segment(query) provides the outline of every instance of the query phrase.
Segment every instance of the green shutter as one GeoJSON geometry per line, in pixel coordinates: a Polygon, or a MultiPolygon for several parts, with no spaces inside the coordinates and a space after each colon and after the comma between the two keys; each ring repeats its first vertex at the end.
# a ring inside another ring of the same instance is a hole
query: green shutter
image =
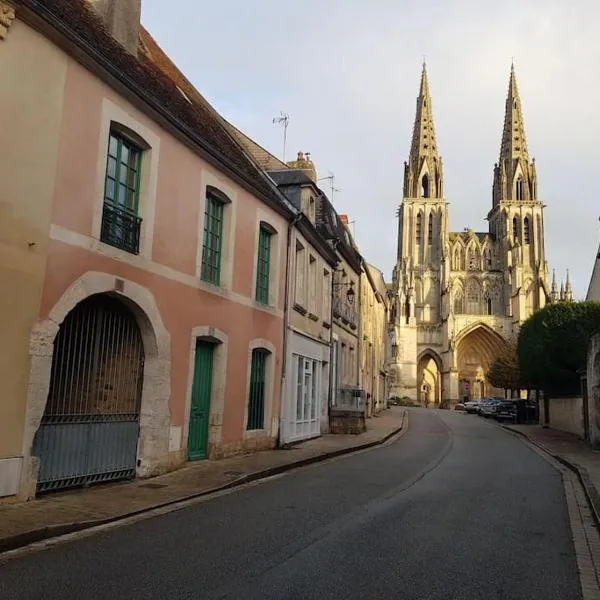
{"type": "Polygon", "coordinates": [[[259,230],[259,236],[256,285],[256,293],[255,297],[257,302],[264,304],[268,304],[269,300],[269,286],[270,266],[271,232],[261,226],[259,230]]]}
{"type": "Polygon", "coordinates": [[[247,430],[255,430],[264,429],[265,396],[266,378],[266,362],[268,354],[267,350],[260,348],[252,350],[251,369],[248,404],[247,430]]]}
{"type": "Polygon", "coordinates": [[[220,286],[220,275],[222,251],[223,225],[224,204],[220,200],[209,194],[206,199],[203,246],[201,270],[201,280],[220,286]]]}

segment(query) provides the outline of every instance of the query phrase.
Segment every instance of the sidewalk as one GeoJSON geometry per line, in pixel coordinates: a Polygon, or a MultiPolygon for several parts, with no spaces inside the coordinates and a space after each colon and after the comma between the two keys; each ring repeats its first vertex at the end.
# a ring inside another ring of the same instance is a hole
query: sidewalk
{"type": "Polygon", "coordinates": [[[325,435],[296,445],[288,449],[272,450],[214,461],[202,461],[191,463],[176,471],[149,479],[140,479],[48,495],[26,503],[16,504],[0,504],[0,553],[44,539],[106,523],[163,506],[236,486],[307,464],[381,444],[403,428],[407,421],[406,410],[395,406],[367,420],[368,431],[359,435],[325,435]]]}
{"type": "Polygon", "coordinates": [[[571,434],[542,427],[538,425],[502,425],[507,429],[518,433],[524,436],[531,442],[574,471],[578,475],[592,509],[596,523],[600,527],[600,452],[594,452],[588,443],[571,434]]]}

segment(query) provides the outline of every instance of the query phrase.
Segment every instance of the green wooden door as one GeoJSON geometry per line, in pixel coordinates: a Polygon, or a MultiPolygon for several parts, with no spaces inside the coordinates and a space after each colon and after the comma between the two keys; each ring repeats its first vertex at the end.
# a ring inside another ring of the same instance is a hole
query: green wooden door
{"type": "Polygon", "coordinates": [[[206,459],[208,455],[208,439],[212,382],[213,351],[214,345],[204,341],[198,340],[196,346],[194,371],[188,441],[188,460],[206,459]]]}

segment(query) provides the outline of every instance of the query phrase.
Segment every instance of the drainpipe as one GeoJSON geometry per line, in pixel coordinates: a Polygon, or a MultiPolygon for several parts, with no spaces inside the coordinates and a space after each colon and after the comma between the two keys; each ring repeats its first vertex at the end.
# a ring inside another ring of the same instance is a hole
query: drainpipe
{"type": "MultiPolygon", "coordinates": [[[[281,383],[281,400],[286,399],[286,389],[287,351],[287,344],[289,324],[289,299],[291,283],[290,278],[290,252],[293,230],[302,217],[303,213],[299,211],[288,224],[287,235],[285,278],[284,310],[283,319],[282,360],[281,383]]],[[[284,402],[280,401],[280,413],[277,446],[281,448],[281,441],[284,416],[284,402]]]]}

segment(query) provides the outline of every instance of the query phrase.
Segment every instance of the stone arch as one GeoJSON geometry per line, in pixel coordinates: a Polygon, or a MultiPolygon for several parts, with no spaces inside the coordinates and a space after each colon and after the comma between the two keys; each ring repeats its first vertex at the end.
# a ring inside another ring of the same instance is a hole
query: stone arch
{"type": "Polygon", "coordinates": [[[453,255],[455,262],[453,265],[453,270],[458,271],[464,271],[466,264],[465,257],[466,251],[465,246],[462,240],[459,237],[454,244],[453,251],[453,255]]]}
{"type": "Polygon", "coordinates": [[[481,270],[481,251],[479,243],[477,239],[472,239],[467,246],[467,266],[468,270],[481,270]]]}
{"type": "Polygon", "coordinates": [[[502,336],[484,323],[475,323],[458,334],[456,345],[456,362],[458,373],[460,398],[474,399],[493,395],[498,396],[503,394],[503,390],[498,390],[489,384],[486,374],[495,358],[506,346],[506,342],[502,336]]]}
{"type": "Polygon", "coordinates": [[[417,385],[418,399],[421,404],[425,406],[433,405],[438,407],[442,399],[442,362],[440,357],[433,349],[426,349],[419,354],[417,364],[417,385]]]}
{"type": "Polygon", "coordinates": [[[143,342],[145,357],[139,432],[137,476],[149,476],[159,473],[168,467],[169,454],[171,374],[170,335],[164,324],[155,299],[151,291],[135,282],[102,272],[88,271],[71,284],[51,310],[47,318],[38,322],[32,329],[30,340],[30,355],[31,359],[23,449],[24,465],[21,481],[21,494],[28,498],[35,497],[38,459],[31,454],[33,439],[43,416],[47,400],[51,374],[54,340],[64,319],[81,301],[95,294],[109,294],[120,299],[131,310],[138,324],[143,342]]]}
{"type": "Polygon", "coordinates": [[[453,283],[452,286],[452,306],[454,314],[463,314],[465,309],[464,300],[464,293],[463,286],[460,280],[456,279],[453,283]]]}

